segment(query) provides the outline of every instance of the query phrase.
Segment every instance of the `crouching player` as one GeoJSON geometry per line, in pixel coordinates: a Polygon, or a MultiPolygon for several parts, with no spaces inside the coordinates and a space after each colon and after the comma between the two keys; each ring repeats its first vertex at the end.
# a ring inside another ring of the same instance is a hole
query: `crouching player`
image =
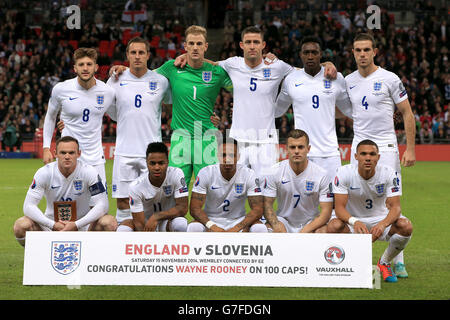
{"type": "Polygon", "coordinates": [[[263,212],[263,201],[259,181],[253,170],[245,166],[237,165],[238,158],[237,145],[236,141],[232,142],[227,141],[218,146],[218,156],[219,164],[215,164],[202,168],[199,172],[193,187],[192,192],[190,208],[190,213],[194,220],[188,225],[187,232],[202,232],[206,231],[217,232],[267,232],[266,226],[260,222],[263,212]],[[246,213],[245,205],[247,198],[250,208],[250,212],[246,213]]]}
{"type": "Polygon", "coordinates": [[[116,230],[120,232],[135,231],[157,231],[162,232],[166,231],[181,232],[185,232],[187,227],[187,221],[185,217],[188,207],[188,190],[182,169],[168,166],[168,148],[164,143],[160,142],[149,143],[146,152],[146,157],[148,174],[142,175],[130,184],[129,195],[130,208],[132,215],[132,219],[124,220],[116,230]]]}
{"type": "Polygon", "coordinates": [[[25,235],[27,231],[116,231],[117,223],[114,217],[106,214],[108,205],[105,195],[105,188],[95,168],[79,160],[81,153],[77,139],[70,136],[64,136],[56,142],[56,153],[57,161],[47,164],[38,170],[28,191],[23,206],[24,216],[15,221],[14,228],[14,233],[17,240],[21,245],[25,246],[25,235]],[[44,196],[47,204],[44,214],[38,207],[39,203],[44,196]],[[54,210],[55,206],[58,211],[56,216],[54,210]],[[60,212],[58,208],[63,208],[60,212]]]}
{"type": "Polygon", "coordinates": [[[330,181],[325,170],[313,162],[308,160],[307,155],[310,149],[309,138],[306,132],[298,129],[294,129],[288,134],[287,143],[287,149],[288,159],[280,162],[274,174],[267,176],[264,186],[264,214],[268,224],[269,232],[308,233],[322,233],[326,232],[326,226],[331,216],[333,200],[333,196],[330,191],[330,181]],[[278,210],[274,213],[273,204],[277,198],[278,204],[278,210]]]}
{"type": "Polygon", "coordinates": [[[401,214],[400,197],[400,182],[396,172],[390,167],[377,165],[380,156],[377,144],[370,140],[362,140],[357,147],[355,157],[357,165],[346,165],[338,169],[334,182],[333,189],[335,197],[335,209],[337,218],[330,221],[326,230],[330,233],[355,233],[372,234],[372,241],[380,240],[389,242],[388,246],[379,260],[377,265],[382,274],[384,281],[389,282],[397,282],[397,278],[391,268],[391,262],[406,246],[412,236],[412,223],[401,214]]]}

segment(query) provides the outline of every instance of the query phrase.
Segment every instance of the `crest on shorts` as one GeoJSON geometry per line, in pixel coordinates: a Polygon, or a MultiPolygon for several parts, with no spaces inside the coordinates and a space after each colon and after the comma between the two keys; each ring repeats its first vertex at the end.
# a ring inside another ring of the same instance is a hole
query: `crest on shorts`
{"type": "Polygon", "coordinates": [[[380,91],[382,86],[382,83],[378,81],[374,83],[374,91],[380,91]]]}
{"type": "Polygon", "coordinates": [[[202,74],[202,78],[204,82],[210,82],[212,79],[212,71],[203,71],[202,74]]]}
{"type": "Polygon", "coordinates": [[[265,68],[261,71],[263,71],[263,75],[265,78],[269,78],[271,75],[271,69],[269,68],[265,68]]]}
{"type": "Polygon", "coordinates": [[[306,191],[310,192],[313,191],[314,187],[314,181],[306,181],[306,186],[305,184],[306,191]]]}
{"type": "Polygon", "coordinates": [[[384,184],[377,184],[379,185],[375,185],[376,191],[378,195],[385,193],[384,192],[384,184]]]}
{"type": "Polygon", "coordinates": [[[82,190],[83,184],[82,180],[76,180],[73,182],[75,190],[80,191],[82,190]]]}
{"type": "Polygon", "coordinates": [[[235,192],[238,194],[242,194],[244,190],[244,184],[242,183],[236,183],[235,186],[235,192]]]}
{"type": "Polygon", "coordinates": [[[153,91],[155,91],[157,88],[157,82],[153,81],[150,81],[149,84],[149,89],[153,91]]]}
{"type": "Polygon", "coordinates": [[[59,273],[63,275],[67,275],[74,272],[80,264],[81,258],[81,241],[52,241],[51,246],[51,263],[54,270],[59,273]]]}
{"type": "Polygon", "coordinates": [[[330,89],[331,87],[331,81],[326,79],[324,81],[324,88],[326,89],[330,89]]]}
{"type": "Polygon", "coordinates": [[[97,95],[97,104],[103,104],[104,102],[104,95],[97,95]]]}
{"type": "Polygon", "coordinates": [[[172,194],[172,186],[170,185],[166,186],[163,186],[163,190],[165,195],[168,196],[172,194]]]}

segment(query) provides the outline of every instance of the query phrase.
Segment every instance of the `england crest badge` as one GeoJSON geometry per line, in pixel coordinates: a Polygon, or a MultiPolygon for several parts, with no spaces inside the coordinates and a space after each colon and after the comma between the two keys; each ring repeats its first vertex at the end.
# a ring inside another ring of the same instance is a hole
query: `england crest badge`
{"type": "Polygon", "coordinates": [[[381,195],[384,193],[384,189],[385,185],[383,184],[379,184],[375,185],[375,186],[377,194],[378,195],[380,196],[381,195]]]}
{"type": "Polygon", "coordinates": [[[330,80],[326,80],[325,78],[324,83],[324,88],[326,89],[330,89],[331,87],[331,82],[330,80]]]}
{"type": "Polygon", "coordinates": [[[149,84],[149,89],[153,91],[155,91],[157,88],[157,82],[153,81],[150,81],[149,84]]]}
{"type": "Polygon", "coordinates": [[[104,95],[97,95],[97,104],[103,104],[104,102],[104,95]]]}
{"type": "Polygon", "coordinates": [[[212,71],[203,71],[202,74],[202,79],[203,81],[208,83],[209,82],[212,80],[212,71]]]}
{"type": "Polygon", "coordinates": [[[75,190],[77,191],[81,191],[83,187],[83,183],[82,180],[76,180],[73,182],[75,190]]]}
{"type": "Polygon", "coordinates": [[[236,183],[235,186],[235,191],[238,195],[239,194],[243,193],[244,189],[244,184],[242,183],[236,183]]]}
{"type": "Polygon", "coordinates": [[[51,263],[54,270],[59,273],[63,275],[67,275],[74,272],[78,268],[80,264],[81,258],[81,241],[52,241],[51,246],[51,263]]]}
{"type": "Polygon", "coordinates": [[[265,68],[261,71],[263,71],[263,76],[266,78],[270,78],[271,76],[271,69],[269,68],[265,68]]]}

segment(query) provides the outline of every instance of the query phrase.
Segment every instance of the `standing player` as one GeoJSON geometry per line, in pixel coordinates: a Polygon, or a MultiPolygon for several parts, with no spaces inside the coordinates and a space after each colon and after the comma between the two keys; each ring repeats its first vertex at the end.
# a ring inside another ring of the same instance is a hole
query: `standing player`
{"type": "Polygon", "coordinates": [[[169,164],[182,169],[188,184],[193,174],[196,176],[200,169],[208,165],[217,163],[217,148],[216,135],[217,131],[210,119],[213,114],[214,105],[221,88],[231,91],[232,82],[223,68],[205,62],[204,57],[208,47],[206,29],[196,25],[188,27],[185,33],[186,38],[184,46],[187,53],[187,65],[183,68],[174,66],[173,61],[168,61],[155,71],[167,78],[171,85],[173,102],[173,106],[171,127],[173,131],[171,138],[171,148],[169,164]]]}
{"type": "Polygon", "coordinates": [[[182,232],[186,231],[187,225],[187,221],[184,217],[188,209],[188,189],[181,169],[168,166],[168,148],[164,143],[160,142],[149,143],[146,151],[147,157],[148,174],[141,176],[129,186],[129,193],[130,209],[132,213],[132,219],[128,219],[123,221],[117,230],[122,232],[131,231],[171,231],[182,232]]]}
{"type": "MultiPolygon", "coordinates": [[[[387,165],[395,170],[402,185],[401,170],[397,140],[394,127],[393,117],[395,106],[402,114],[406,135],[406,150],[402,157],[401,164],[406,167],[413,166],[415,162],[415,120],[408,99],[407,93],[399,77],[393,73],[375,65],[374,58],[377,52],[374,39],[371,35],[362,33],[356,36],[353,43],[353,52],[358,69],[346,77],[347,91],[351,100],[354,135],[351,152],[355,155],[357,143],[368,138],[378,145],[380,156],[380,164],[387,165]]],[[[395,272],[400,277],[408,277],[403,260],[403,254],[399,254],[395,262],[395,272]]],[[[355,164],[356,160],[352,156],[351,163],[355,164]]]]}
{"type": "Polygon", "coordinates": [[[205,231],[220,232],[239,232],[243,231],[258,232],[267,232],[266,226],[258,221],[263,215],[263,206],[262,195],[258,179],[252,169],[237,164],[238,157],[237,144],[226,141],[218,147],[218,156],[220,164],[215,164],[202,168],[198,174],[192,190],[190,209],[190,213],[195,220],[188,225],[187,232],[201,232],[205,231]],[[246,215],[245,206],[246,199],[248,199],[250,210],[246,215]]]}
{"type": "Polygon", "coordinates": [[[147,69],[147,62],[150,56],[149,45],[147,41],[138,37],[130,40],[126,49],[126,54],[130,67],[119,78],[119,82],[111,78],[106,83],[115,90],[116,94],[115,108],[108,112],[117,122],[117,133],[114,157],[112,184],[112,197],[117,199],[117,207],[116,218],[119,223],[126,219],[132,219],[129,204],[129,184],[141,175],[147,172],[146,155],[146,149],[149,142],[162,142],[161,129],[161,103],[171,104],[169,81],[165,77],[147,69]]]}
{"type": "Polygon", "coordinates": [[[311,161],[308,160],[307,155],[310,149],[309,138],[306,132],[298,129],[294,129],[288,134],[287,145],[288,159],[281,162],[274,173],[266,178],[263,192],[264,196],[264,214],[269,227],[275,232],[304,233],[321,233],[326,232],[326,227],[331,215],[333,200],[333,196],[330,190],[331,182],[328,177],[326,171],[311,161]],[[278,203],[278,209],[276,214],[273,209],[273,204],[276,199],[278,203]],[[320,212],[318,208],[320,204],[320,212]]]}
{"type": "Polygon", "coordinates": [[[308,159],[317,164],[327,171],[330,181],[334,178],[336,171],[341,165],[341,160],[335,125],[336,111],[336,104],[343,113],[350,116],[351,112],[351,105],[346,90],[345,80],[341,73],[337,74],[337,80],[330,80],[325,77],[325,68],[319,63],[322,56],[320,39],[314,37],[305,37],[302,41],[300,55],[304,68],[295,70],[288,75],[283,82],[282,87],[277,99],[277,109],[274,117],[279,117],[286,112],[289,106],[293,105],[295,128],[304,130],[310,138],[312,148],[308,154],[308,159]]]}
{"type": "Polygon", "coordinates": [[[396,172],[390,167],[378,164],[380,156],[377,144],[370,140],[363,140],[357,146],[355,156],[358,165],[352,164],[346,165],[338,169],[334,182],[333,190],[335,198],[336,219],[332,219],[328,225],[327,232],[332,233],[357,233],[372,234],[372,241],[380,240],[389,241],[389,245],[379,260],[378,265],[384,280],[388,282],[397,282],[397,277],[392,272],[390,263],[406,246],[412,236],[412,223],[402,215],[400,205],[401,187],[396,172]]]}
{"type": "MultiPolygon", "coordinates": [[[[97,53],[95,49],[87,48],[79,48],[74,53],[74,70],[77,75],[75,78],[58,83],[53,88],[44,122],[43,137],[43,161],[47,164],[53,160],[53,156],[50,150],[57,115],[61,111],[60,117],[64,124],[64,128],[61,135],[64,136],[70,135],[78,140],[82,151],[80,159],[86,163],[92,165],[100,175],[102,183],[106,186],[105,161],[102,143],[102,130],[103,116],[114,101],[115,95],[114,90],[103,82],[95,78],[94,75],[98,68],[96,63],[97,53]]],[[[107,192],[103,195],[107,198],[107,192]]]]}
{"type": "Polygon", "coordinates": [[[24,202],[23,209],[25,216],[18,219],[14,225],[14,234],[20,245],[25,246],[25,235],[27,231],[116,231],[117,223],[112,215],[105,215],[107,204],[104,185],[98,178],[98,172],[91,166],[78,160],[81,153],[77,140],[69,136],[64,136],[56,142],[56,153],[57,161],[48,164],[38,170],[28,191],[24,202]],[[54,201],[66,201],[75,203],[77,221],[54,221],[54,201]],[[37,206],[44,196],[46,200],[46,209],[44,214],[37,206]],[[92,209],[88,204],[92,203],[92,209]]]}

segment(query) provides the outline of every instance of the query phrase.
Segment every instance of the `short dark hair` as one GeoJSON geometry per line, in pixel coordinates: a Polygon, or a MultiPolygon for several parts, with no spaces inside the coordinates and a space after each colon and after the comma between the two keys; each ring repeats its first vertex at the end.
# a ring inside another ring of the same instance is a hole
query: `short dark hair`
{"type": "Polygon", "coordinates": [[[64,142],[75,142],[77,145],[79,150],[79,143],[77,139],[71,136],[66,136],[62,137],[58,139],[57,138],[56,145],[56,150],[57,148],[59,144],[59,143],[64,142]]]}
{"type": "Polygon", "coordinates": [[[241,40],[243,40],[245,34],[252,33],[256,33],[261,35],[262,40],[264,40],[264,32],[259,28],[255,26],[248,26],[250,27],[246,27],[241,33],[241,40]]]}
{"type": "Polygon", "coordinates": [[[373,141],[369,139],[365,139],[358,143],[356,150],[357,152],[358,150],[361,145],[371,145],[376,147],[377,153],[379,150],[378,145],[373,141]]]}
{"type": "Polygon", "coordinates": [[[146,158],[148,158],[148,155],[151,153],[164,153],[168,159],[168,148],[165,143],[161,142],[153,142],[149,144],[148,145],[146,152],[146,158]]]}
{"type": "Polygon", "coordinates": [[[372,48],[376,48],[376,42],[374,38],[371,34],[367,33],[360,33],[356,35],[353,41],[353,43],[357,41],[363,41],[368,40],[372,42],[372,48]]]}
{"type": "Polygon", "coordinates": [[[300,45],[300,49],[302,49],[303,45],[306,43],[317,43],[319,45],[320,51],[322,48],[322,44],[321,40],[317,37],[313,36],[304,36],[302,40],[300,45]]]}
{"type": "Polygon", "coordinates": [[[293,129],[288,133],[287,138],[291,138],[296,139],[303,137],[306,137],[307,144],[309,145],[309,138],[308,134],[304,131],[300,129],[293,129]]]}
{"type": "Polygon", "coordinates": [[[141,37],[135,37],[131,39],[130,39],[128,43],[126,48],[126,52],[128,52],[129,48],[130,47],[132,43],[144,43],[146,47],[147,52],[151,51],[150,50],[150,46],[148,42],[148,41],[141,37]]]}

